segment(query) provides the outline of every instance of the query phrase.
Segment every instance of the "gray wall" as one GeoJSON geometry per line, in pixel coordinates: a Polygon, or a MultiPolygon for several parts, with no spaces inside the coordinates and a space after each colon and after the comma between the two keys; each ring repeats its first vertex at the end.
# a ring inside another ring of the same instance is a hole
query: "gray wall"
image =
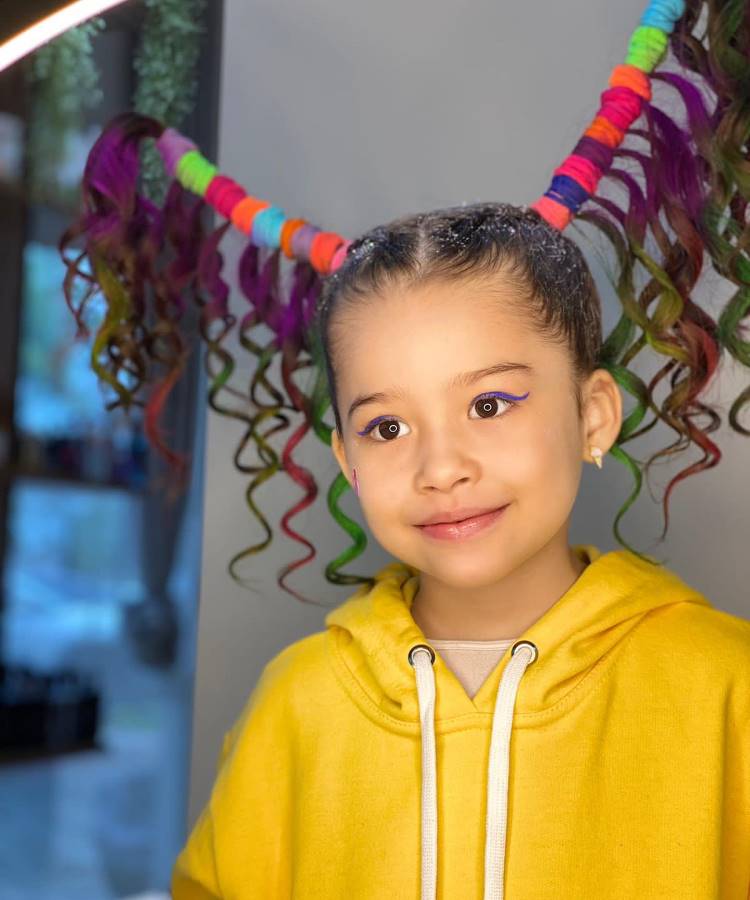
{"type": "MultiPolygon", "coordinates": [[[[569,153],[595,113],[612,67],[625,59],[627,42],[645,6],[644,0],[499,3],[494,0],[344,2],[340,0],[227,0],[224,27],[224,63],[220,113],[219,166],[255,194],[319,225],[350,237],[377,223],[406,212],[486,199],[532,203],[548,186],[553,168],[569,153]]],[[[305,552],[279,532],[273,544],[245,570],[258,580],[256,595],[236,586],[225,570],[230,555],[265,536],[243,502],[244,482],[230,462],[242,428],[212,413],[208,422],[204,543],[189,824],[209,797],[222,736],[240,710],[265,663],[283,646],[322,627],[327,607],[301,604],[275,586],[276,569],[305,552]]],[[[750,556],[740,534],[748,528],[747,462],[750,442],[727,430],[720,438],[725,457],[718,468],[680,484],[672,498],[669,540],[652,551],[708,596],[716,606],[750,618],[750,556]]],[[[316,438],[307,436],[296,456],[314,470],[322,492],[314,506],[293,521],[302,534],[313,535],[320,555],[292,583],[299,591],[333,605],[342,602],[351,590],[331,588],[317,571],[348,544],[329,521],[324,494],[337,469],[330,451],[316,438]]],[[[606,457],[602,472],[586,464],[571,534],[572,542],[593,542],[606,551],[617,547],[610,527],[632,485],[618,462],[606,457]]],[[[661,531],[660,509],[645,489],[621,525],[627,538],[645,548],[661,531]]],[[[279,473],[255,495],[272,524],[300,496],[287,476],[279,473]]],[[[748,377],[729,365],[708,397],[726,407],[748,377]]],[[[607,333],[616,320],[619,306],[588,248],[583,247],[601,284],[607,333]]],[[[351,571],[370,572],[388,557],[372,545],[351,571]]],[[[645,459],[651,446],[666,444],[671,434],[657,427],[633,452],[645,459]]],[[[658,497],[674,468],[661,465],[652,472],[658,497]]],[[[242,242],[234,234],[225,242],[229,272],[242,242]]],[[[723,286],[715,278],[707,293],[717,303],[723,286]]],[[[358,516],[356,499],[348,492],[343,508],[358,516]]],[[[647,357],[638,370],[645,376],[656,370],[647,357]]],[[[699,458],[693,450],[679,465],[699,458]]]]}

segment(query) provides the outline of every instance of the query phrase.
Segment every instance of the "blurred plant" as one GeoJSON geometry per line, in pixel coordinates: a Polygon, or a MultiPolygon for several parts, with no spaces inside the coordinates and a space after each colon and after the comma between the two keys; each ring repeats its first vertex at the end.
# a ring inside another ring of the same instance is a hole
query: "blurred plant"
{"type": "Polygon", "coordinates": [[[94,59],[92,39],[106,27],[103,18],[95,18],[63,34],[35,52],[29,62],[27,75],[32,91],[32,97],[28,141],[29,189],[31,202],[50,202],[76,206],[79,193],[77,181],[66,187],[60,176],[71,142],[83,125],[84,111],[99,104],[102,98],[98,71],[94,59]]]}
{"type": "MultiPolygon", "coordinates": [[[[138,78],[134,94],[134,108],[139,113],[159,119],[166,125],[179,129],[193,108],[197,91],[197,66],[200,54],[200,40],[205,28],[201,25],[206,6],[206,0],[144,0],[147,12],[133,66],[138,78]]],[[[150,142],[141,149],[142,187],[147,196],[159,203],[163,202],[168,181],[163,162],[150,142]]]]}

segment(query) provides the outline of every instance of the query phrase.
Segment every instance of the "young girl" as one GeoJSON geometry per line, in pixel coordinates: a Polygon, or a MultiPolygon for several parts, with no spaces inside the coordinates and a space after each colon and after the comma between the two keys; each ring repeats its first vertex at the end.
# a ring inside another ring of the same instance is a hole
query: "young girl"
{"type": "Polygon", "coordinates": [[[397,559],[326,617],[326,628],[285,648],[268,663],[236,725],[226,737],[214,791],[173,871],[174,900],[221,898],[501,898],[673,898],[747,900],[750,887],[750,623],[720,611],[673,573],[625,549],[603,553],[594,545],[568,546],[569,525],[583,466],[606,455],[621,429],[622,405],[617,383],[595,363],[601,344],[600,300],[580,250],[532,210],[485,203],[402,218],[357,240],[322,296],[320,317],[336,425],[333,448],[341,469],[358,491],[363,516],[378,542],[397,559]]]}
{"type": "MultiPolygon", "coordinates": [[[[406,216],[349,242],[252,196],[204,159],[188,139],[149,118],[127,115],[112,124],[91,152],[84,179],[85,214],[62,242],[85,236],[85,249],[69,262],[68,299],[76,276],[108,300],[91,362],[126,405],[157,370],[145,415],[149,435],[159,447],[158,414],[181,371],[192,334],[179,323],[189,299],[195,300],[211,363],[211,407],[246,422],[266,464],[247,493],[282,466],[257,427],[261,419],[296,409],[329,441],[344,483],[356,489],[367,527],[393,559],[325,617],[325,629],[286,647],[269,662],[224,743],[213,792],[173,868],[173,900],[502,900],[616,899],[747,900],[750,895],[750,622],[720,611],[676,574],[630,547],[604,553],[594,544],[569,545],[568,531],[584,463],[624,462],[640,488],[641,470],[622,445],[661,419],[680,439],[653,459],[698,444],[704,457],[671,479],[663,502],[677,481],[718,463],[721,453],[708,436],[720,418],[701,398],[723,350],[750,367],[746,330],[750,291],[747,146],[750,25],[745,0],[652,0],[630,42],[626,64],[614,68],[599,112],[542,197],[530,207],[483,203],[406,216]],[[239,265],[241,294],[252,304],[239,324],[239,345],[259,357],[249,396],[259,409],[253,417],[215,401],[231,372],[231,355],[219,345],[232,324],[217,246],[230,222],[250,236],[239,265]],[[562,231],[574,216],[596,227],[610,240],[620,263],[616,286],[623,317],[603,341],[600,300],[583,255],[562,231]],[[652,101],[649,74],[665,54],[668,41],[683,65],[715,94],[710,106],[693,81],[671,72],[653,75],[683,100],[687,126],[681,126],[652,101]],[[174,180],[162,208],[137,192],[139,142],[153,137],[174,180]],[[714,269],[736,287],[717,322],[692,299],[706,251],[714,269]],[[293,379],[294,361],[314,347],[336,427],[321,422],[327,403],[304,395],[293,379]],[[670,358],[647,386],[627,365],[644,346],[670,358]],[[271,407],[256,399],[259,385],[281,399],[264,375],[276,351],[288,400],[271,407]],[[207,237],[200,230],[201,203],[185,209],[186,191],[197,194],[228,220],[207,237]],[[287,305],[280,301],[279,251],[296,262],[287,305]],[[605,172],[625,193],[623,206],[596,188],[605,172]],[[273,343],[263,347],[248,336],[257,324],[272,329],[273,343]],[[654,389],[669,374],[672,391],[658,406],[654,389]],[[313,299],[315,341],[307,344],[307,307],[313,299]],[[636,407],[623,418],[621,388],[636,398],[636,407]],[[636,265],[647,273],[642,289],[635,285],[636,265]],[[648,409],[657,417],[635,432],[648,409]],[[628,132],[647,146],[625,146],[628,132]],[[258,247],[270,248],[261,270],[258,247]]],[[[288,444],[282,467],[314,498],[309,472],[294,462],[288,444]]],[[[728,412],[731,426],[747,436],[738,416],[750,396],[743,390],[728,412]]],[[[341,585],[359,579],[341,573],[327,577],[341,585]]]]}

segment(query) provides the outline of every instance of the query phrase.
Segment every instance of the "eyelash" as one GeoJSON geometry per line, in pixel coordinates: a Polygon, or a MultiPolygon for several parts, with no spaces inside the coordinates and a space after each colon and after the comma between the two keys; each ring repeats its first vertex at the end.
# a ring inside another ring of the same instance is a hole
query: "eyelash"
{"type": "MultiPolygon", "coordinates": [[[[528,398],[529,392],[519,397],[495,391],[478,395],[471,403],[472,409],[480,400],[496,398],[508,404],[508,406],[503,414],[486,417],[476,417],[480,419],[484,418],[493,419],[500,418],[508,412],[520,402],[528,398]]],[[[369,422],[363,430],[356,433],[360,436],[367,437],[374,428],[385,421],[399,421],[391,416],[379,416],[369,422]]],[[[389,443],[390,441],[383,439],[373,439],[374,442],[389,443]]]]}

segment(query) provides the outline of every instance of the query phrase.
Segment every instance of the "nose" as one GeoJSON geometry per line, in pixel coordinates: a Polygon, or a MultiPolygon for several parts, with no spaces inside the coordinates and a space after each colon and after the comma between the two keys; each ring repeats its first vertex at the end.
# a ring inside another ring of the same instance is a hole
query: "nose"
{"type": "Polygon", "coordinates": [[[415,476],[417,489],[422,491],[431,489],[449,493],[457,484],[474,481],[478,472],[478,463],[468,451],[466,439],[460,433],[452,434],[442,433],[426,437],[419,449],[419,460],[415,476]]]}

